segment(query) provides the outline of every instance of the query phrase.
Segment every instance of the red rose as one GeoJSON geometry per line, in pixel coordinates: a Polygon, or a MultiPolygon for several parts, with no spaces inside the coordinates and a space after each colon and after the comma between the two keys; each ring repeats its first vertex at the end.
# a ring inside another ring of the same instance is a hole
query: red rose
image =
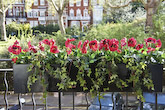
{"type": "Polygon", "coordinates": [[[91,50],[96,51],[98,47],[98,45],[97,40],[92,40],[94,41],[90,41],[89,45],[90,49],[93,49],[91,50]]]}
{"type": "Polygon", "coordinates": [[[17,55],[21,53],[21,47],[17,45],[11,45],[13,46],[9,46],[8,51],[13,53],[13,54],[17,55]]]}
{"type": "Polygon", "coordinates": [[[136,46],[136,50],[141,50],[139,49],[143,48],[143,44],[139,44],[136,46]]]}
{"type": "Polygon", "coordinates": [[[102,40],[101,40],[99,44],[99,52],[103,47],[106,51],[109,50],[108,45],[108,40],[106,39],[102,40]]]}
{"type": "Polygon", "coordinates": [[[128,46],[131,47],[135,47],[136,45],[136,41],[133,37],[129,39],[128,42],[128,46]]]}
{"type": "Polygon", "coordinates": [[[126,44],[127,38],[124,37],[120,42],[121,42],[121,47],[123,50],[123,46],[127,45],[126,44]]]}
{"type": "Polygon", "coordinates": [[[50,41],[48,39],[44,39],[42,42],[47,45],[50,45],[50,41]]]}
{"type": "Polygon", "coordinates": [[[159,38],[156,42],[156,48],[161,48],[162,44],[160,39],[159,38]]]}
{"type": "Polygon", "coordinates": [[[50,52],[53,53],[59,53],[59,51],[57,47],[58,46],[54,46],[54,45],[50,47],[50,52]]]}
{"type": "Polygon", "coordinates": [[[16,58],[18,57],[12,59],[12,60],[15,64],[16,62],[18,58],[16,58]]]}
{"type": "Polygon", "coordinates": [[[82,41],[79,41],[78,45],[78,49],[82,50],[80,49],[82,49],[81,46],[82,45],[82,41]]]}
{"type": "Polygon", "coordinates": [[[89,40],[86,40],[83,45],[82,49],[82,53],[85,54],[87,53],[87,45],[89,42],[89,40]]]}
{"type": "Polygon", "coordinates": [[[119,43],[117,39],[111,39],[109,43],[109,47],[110,51],[117,51],[118,49],[118,45],[119,43]]]}

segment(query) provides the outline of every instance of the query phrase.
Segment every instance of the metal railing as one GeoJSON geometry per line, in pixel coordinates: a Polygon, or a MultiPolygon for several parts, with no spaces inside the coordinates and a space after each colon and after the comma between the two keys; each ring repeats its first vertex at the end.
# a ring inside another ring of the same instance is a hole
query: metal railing
{"type": "MultiPolygon", "coordinates": [[[[5,69],[0,69],[1,74],[3,71],[4,73],[4,79],[3,77],[5,86],[4,96],[5,108],[6,110],[10,110],[9,108],[8,97],[8,93],[9,87],[7,81],[7,76],[8,72],[13,72],[13,68],[9,68],[5,69]]],[[[32,101],[33,110],[36,110],[37,105],[35,99],[35,93],[32,93],[31,97],[32,101]]],[[[61,97],[61,92],[58,92],[58,109],[61,110],[62,108],[61,100],[62,102],[61,97]]],[[[23,110],[23,105],[21,99],[21,95],[23,94],[19,93],[18,95],[19,109],[22,110],[23,110]]],[[[75,92],[72,92],[72,100],[73,106],[72,104],[73,110],[75,110],[75,92]]],[[[125,105],[125,109],[128,110],[128,92],[126,92],[126,97],[125,102],[126,100],[125,105]]],[[[155,91],[155,110],[157,110],[158,106],[157,101],[157,94],[155,91]]],[[[85,93],[86,107],[87,110],[88,110],[89,102],[88,103],[87,93],[85,93]]],[[[0,62],[10,62],[13,60],[9,59],[0,59],[0,62]]],[[[48,98],[46,98],[44,106],[45,108],[45,110],[48,110],[47,99],[48,98]]],[[[144,103],[140,102],[140,110],[143,110],[143,104],[144,103]]],[[[163,68],[163,71],[165,71],[165,68],[163,68]]],[[[25,104],[28,106],[32,106],[29,104],[29,105],[25,104]]]]}

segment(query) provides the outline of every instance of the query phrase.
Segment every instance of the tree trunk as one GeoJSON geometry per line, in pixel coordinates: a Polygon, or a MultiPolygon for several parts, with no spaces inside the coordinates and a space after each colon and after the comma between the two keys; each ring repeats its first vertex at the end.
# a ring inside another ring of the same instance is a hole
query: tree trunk
{"type": "Polygon", "coordinates": [[[153,29],[153,16],[155,15],[159,4],[158,3],[156,0],[147,0],[147,2],[146,6],[147,4],[146,9],[147,14],[146,17],[146,32],[149,32],[150,29],[153,29]]]}
{"type": "Polygon", "coordinates": [[[58,25],[59,23],[60,30],[63,35],[66,33],[65,30],[63,18],[63,15],[61,14],[59,14],[58,25]]]}
{"type": "Polygon", "coordinates": [[[6,15],[4,11],[3,13],[0,13],[0,19],[1,17],[0,21],[1,20],[0,25],[1,29],[0,27],[1,33],[1,40],[3,41],[7,41],[6,33],[5,20],[6,15]]]}

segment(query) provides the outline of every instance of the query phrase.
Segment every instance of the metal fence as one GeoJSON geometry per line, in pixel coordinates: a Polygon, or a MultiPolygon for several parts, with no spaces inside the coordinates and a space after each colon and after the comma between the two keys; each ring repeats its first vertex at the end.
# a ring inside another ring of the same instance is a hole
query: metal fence
{"type": "MultiPolygon", "coordinates": [[[[9,109],[8,96],[9,88],[7,78],[8,73],[11,72],[9,73],[13,72],[13,68],[6,68],[4,69],[0,69],[0,72],[3,73],[4,73],[4,79],[3,77],[5,86],[4,96],[4,99],[5,105],[1,105],[1,106],[5,106],[5,109],[7,110],[11,110],[9,109]]],[[[31,98],[32,102],[33,110],[36,110],[37,105],[35,99],[35,93],[32,93],[31,98]]],[[[62,109],[61,102],[61,92],[58,92],[58,109],[60,110],[62,109]]],[[[23,110],[23,107],[21,99],[21,95],[19,92],[18,96],[18,100],[19,104],[18,105],[20,110],[23,110]]],[[[75,110],[75,92],[72,92],[72,100],[73,106],[72,104],[72,109],[75,110]]],[[[125,106],[125,110],[128,110],[128,93],[126,93],[125,106]]],[[[157,101],[157,94],[155,91],[155,110],[159,109],[158,108],[157,101]]],[[[86,109],[88,110],[89,103],[87,97],[87,93],[85,93],[86,105],[86,109]]],[[[43,105],[45,110],[48,110],[47,99],[46,97],[45,102],[43,105]]],[[[0,62],[10,62],[13,60],[9,59],[0,59],[0,62]]],[[[140,110],[143,110],[143,104],[144,103],[140,102],[140,110]]],[[[32,106],[30,105],[25,105],[28,106],[32,106]]],[[[163,69],[164,71],[165,69],[165,68],[163,69]]]]}

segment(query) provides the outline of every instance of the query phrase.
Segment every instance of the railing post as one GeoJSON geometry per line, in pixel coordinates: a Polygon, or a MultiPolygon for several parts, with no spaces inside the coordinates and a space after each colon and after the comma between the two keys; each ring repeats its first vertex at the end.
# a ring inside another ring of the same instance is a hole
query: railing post
{"type": "Polygon", "coordinates": [[[155,92],[155,110],[158,110],[157,99],[157,92],[155,92]]]}
{"type": "Polygon", "coordinates": [[[18,98],[20,109],[21,110],[22,110],[22,106],[21,97],[21,93],[18,94],[18,98]]]}
{"type": "Polygon", "coordinates": [[[47,96],[45,99],[45,110],[48,110],[47,103],[47,96]]]}
{"type": "Polygon", "coordinates": [[[59,110],[61,110],[61,92],[58,92],[59,105],[59,110]]]}
{"type": "Polygon", "coordinates": [[[85,93],[85,97],[87,104],[87,108],[86,109],[88,110],[88,106],[89,106],[88,102],[87,93],[85,93]]]}
{"type": "Polygon", "coordinates": [[[73,94],[72,93],[73,97],[73,110],[74,110],[74,103],[75,105],[74,98],[75,100],[74,96],[74,92],[72,92],[73,94]]]}
{"type": "Polygon", "coordinates": [[[8,106],[9,106],[7,98],[8,89],[8,85],[6,77],[7,73],[7,70],[4,74],[4,81],[6,88],[6,90],[4,94],[4,98],[6,106],[6,110],[8,110],[8,106]]]}
{"type": "Polygon", "coordinates": [[[36,110],[36,104],[35,100],[34,93],[32,93],[32,100],[33,106],[33,110],[36,110]]]}
{"type": "Polygon", "coordinates": [[[126,110],[128,110],[128,92],[126,92],[126,110]]]}

